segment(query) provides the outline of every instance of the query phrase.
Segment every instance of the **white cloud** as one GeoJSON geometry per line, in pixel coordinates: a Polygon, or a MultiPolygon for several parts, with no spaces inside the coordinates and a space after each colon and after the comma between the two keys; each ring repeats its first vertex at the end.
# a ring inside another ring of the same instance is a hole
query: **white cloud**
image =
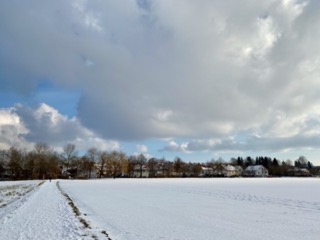
{"type": "Polygon", "coordinates": [[[91,12],[87,9],[88,1],[80,0],[75,0],[77,1],[73,1],[73,7],[79,12],[80,16],[81,20],[82,19],[85,26],[91,28],[96,31],[101,32],[103,29],[100,24],[100,21],[98,17],[95,15],[98,15],[91,12]]]}
{"type": "Polygon", "coordinates": [[[173,140],[169,140],[166,144],[166,146],[164,146],[164,148],[159,151],[179,152],[187,153],[189,152],[188,147],[188,143],[185,143],[179,144],[173,140]]]}
{"type": "Polygon", "coordinates": [[[173,115],[173,111],[169,110],[159,110],[155,115],[155,120],[163,122],[168,121],[171,116],[173,115]]]}
{"type": "Polygon", "coordinates": [[[144,153],[148,152],[148,147],[145,145],[137,145],[137,151],[140,153],[144,153]]]}
{"type": "Polygon", "coordinates": [[[24,138],[25,135],[28,134],[28,130],[20,120],[20,119],[14,111],[14,109],[10,108],[12,109],[0,109],[0,149],[7,149],[13,146],[20,147],[24,147],[26,148],[31,147],[30,146],[24,138]]]}
{"type": "MultiPolygon", "coordinates": [[[[31,93],[38,79],[48,79],[61,87],[77,87],[82,93],[78,106],[77,118],[69,119],[43,105],[37,113],[30,109],[17,108],[17,112],[30,132],[26,136],[29,142],[44,139],[54,143],[65,140],[61,132],[68,131],[68,140],[88,138],[100,145],[95,133],[99,133],[98,139],[135,140],[165,138],[193,139],[182,145],[172,141],[164,148],[169,151],[193,151],[209,149],[259,149],[259,145],[277,149],[307,145],[300,139],[316,139],[318,135],[313,127],[318,124],[313,111],[320,108],[319,92],[320,88],[319,77],[320,31],[315,22],[319,22],[319,1],[274,0],[270,1],[226,1],[156,0],[143,4],[132,1],[56,1],[46,4],[35,1],[17,4],[13,1],[0,2],[0,80],[15,91],[31,93]],[[231,142],[231,136],[237,136],[231,142]]],[[[117,142],[110,145],[117,147],[117,142]]]]}
{"type": "MultiPolygon", "coordinates": [[[[167,143],[163,148],[158,151],[162,152],[165,151],[170,152],[187,153],[210,152],[214,153],[216,156],[227,155],[241,155],[245,153],[249,155],[250,153],[259,155],[263,154],[270,155],[275,155],[295,151],[295,152],[312,151],[317,150],[320,143],[320,138],[319,131],[310,130],[312,131],[285,137],[274,137],[260,136],[259,134],[246,136],[243,140],[241,137],[233,137],[214,139],[215,138],[201,139],[197,139],[182,143],[178,143],[173,140],[167,143]]],[[[314,124],[318,127],[320,124],[319,120],[314,124]]]]}
{"type": "Polygon", "coordinates": [[[75,144],[78,150],[84,151],[91,147],[103,150],[117,150],[121,147],[117,141],[110,140],[106,140],[100,137],[92,131],[86,128],[75,118],[69,119],[65,116],[61,115],[57,110],[43,103],[39,105],[36,109],[31,108],[27,108],[21,105],[18,105],[10,109],[0,109],[0,127],[1,133],[0,146],[3,148],[8,148],[13,146],[30,149],[34,143],[40,142],[44,142],[54,147],[58,150],[61,150],[63,145],[70,143],[75,144]]]}
{"type": "Polygon", "coordinates": [[[153,157],[153,155],[148,152],[148,148],[147,146],[142,144],[138,144],[136,147],[137,149],[138,150],[131,155],[136,156],[137,156],[141,154],[147,159],[149,159],[153,157]]]}

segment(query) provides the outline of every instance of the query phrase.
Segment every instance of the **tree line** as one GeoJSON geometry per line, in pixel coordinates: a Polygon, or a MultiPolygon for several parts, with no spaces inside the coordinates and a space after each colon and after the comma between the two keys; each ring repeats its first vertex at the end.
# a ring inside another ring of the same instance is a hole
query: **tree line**
{"type": "Polygon", "coordinates": [[[269,171],[269,175],[274,176],[290,176],[290,171],[288,171],[294,168],[303,168],[308,170],[313,175],[317,175],[319,170],[319,167],[314,167],[312,163],[310,161],[309,162],[305,156],[301,156],[293,162],[293,161],[289,159],[285,161],[282,161],[276,158],[272,158],[264,156],[259,156],[255,158],[249,156],[245,158],[240,157],[231,159],[231,164],[234,165],[238,165],[243,167],[244,168],[251,165],[261,165],[265,167],[269,171]]]}
{"type": "Polygon", "coordinates": [[[215,160],[213,159],[205,163],[198,163],[184,162],[181,158],[177,157],[172,161],[154,158],[147,159],[143,154],[127,156],[126,154],[120,151],[100,151],[93,147],[88,149],[82,156],[78,156],[75,144],[66,144],[63,148],[62,152],[58,153],[46,143],[37,143],[31,151],[22,150],[15,147],[5,150],[0,150],[0,179],[6,178],[14,180],[23,179],[39,179],[75,177],[81,178],[104,177],[129,177],[133,176],[134,171],[140,172],[140,178],[147,167],[150,177],[175,177],[188,176],[195,177],[199,176],[203,167],[218,168],[216,167],[225,164],[237,165],[243,168],[252,165],[262,165],[269,170],[269,175],[278,176],[284,176],[288,175],[288,169],[292,169],[293,167],[309,169],[312,174],[317,174],[320,168],[314,167],[312,163],[302,156],[297,159],[294,163],[290,160],[285,161],[281,161],[275,158],[265,157],[256,157],[255,159],[249,156],[245,158],[240,157],[232,158],[227,163],[221,159],[215,160]]]}

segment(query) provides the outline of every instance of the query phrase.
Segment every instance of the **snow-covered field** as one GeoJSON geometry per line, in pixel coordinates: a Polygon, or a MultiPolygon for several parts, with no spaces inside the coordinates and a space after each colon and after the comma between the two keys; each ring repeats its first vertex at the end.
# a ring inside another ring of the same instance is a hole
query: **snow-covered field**
{"type": "Polygon", "coordinates": [[[84,180],[67,180],[47,181],[40,185],[38,181],[10,182],[0,182],[0,239],[4,240],[45,239],[81,239],[144,240],[163,239],[167,240],[208,239],[250,239],[258,240],[263,239],[293,239],[314,240],[319,239],[320,233],[319,223],[320,219],[320,178],[301,179],[293,178],[243,179],[124,179],[84,180]]]}
{"type": "Polygon", "coordinates": [[[32,191],[34,188],[38,186],[38,184],[41,184],[41,182],[33,181],[17,181],[15,182],[0,182],[0,208],[3,208],[9,204],[13,202],[32,191]]]}
{"type": "Polygon", "coordinates": [[[297,239],[312,240],[319,239],[320,233],[320,179],[315,178],[305,179],[286,178],[278,179],[246,179],[117,179],[85,181],[62,181],[61,185],[92,224],[108,231],[112,239],[137,239],[141,240],[162,239],[183,240],[190,239],[223,239],[227,240],[242,239],[276,239],[287,240],[297,239]]]}

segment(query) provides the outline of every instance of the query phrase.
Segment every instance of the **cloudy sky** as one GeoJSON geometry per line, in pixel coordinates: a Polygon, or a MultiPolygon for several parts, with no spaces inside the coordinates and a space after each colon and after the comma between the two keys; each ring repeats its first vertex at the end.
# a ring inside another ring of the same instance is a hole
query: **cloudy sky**
{"type": "Polygon", "coordinates": [[[11,146],[32,149],[34,143],[45,142],[59,150],[66,143],[74,143],[79,151],[85,151],[90,147],[106,150],[121,150],[128,154],[141,153],[151,156],[172,159],[177,155],[186,161],[207,161],[221,157],[226,160],[239,156],[267,156],[294,160],[303,155],[316,164],[320,164],[320,0],[268,0],[264,1],[246,0],[239,1],[229,0],[125,0],[121,1],[105,0],[75,0],[35,1],[9,0],[0,2],[0,148],[5,149],[11,146]]]}

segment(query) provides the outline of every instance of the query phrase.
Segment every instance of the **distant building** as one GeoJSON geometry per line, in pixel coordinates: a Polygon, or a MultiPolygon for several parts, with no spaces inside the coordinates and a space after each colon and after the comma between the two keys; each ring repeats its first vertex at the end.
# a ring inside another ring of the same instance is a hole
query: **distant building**
{"type": "Polygon", "coordinates": [[[248,166],[245,170],[245,175],[249,177],[268,177],[268,171],[264,166],[260,165],[251,165],[253,166],[248,166]]]}
{"type": "Polygon", "coordinates": [[[140,178],[140,177],[144,178],[148,178],[149,176],[149,169],[146,165],[142,165],[140,168],[140,165],[136,165],[135,167],[134,165],[133,176],[135,178],[140,178]]]}
{"type": "Polygon", "coordinates": [[[242,167],[240,165],[236,165],[235,167],[234,165],[236,172],[236,176],[242,176],[244,171],[242,167]]]}
{"type": "Polygon", "coordinates": [[[202,166],[201,168],[201,172],[200,172],[199,176],[204,177],[212,177],[214,173],[214,172],[213,168],[207,167],[202,166]]]}
{"type": "Polygon", "coordinates": [[[7,168],[3,166],[0,164],[0,178],[1,180],[8,179],[11,177],[11,173],[9,169],[10,168],[7,168]]]}
{"type": "Polygon", "coordinates": [[[224,177],[232,177],[236,176],[236,172],[237,172],[235,167],[231,165],[222,165],[223,167],[222,174],[223,172],[224,177]]]}
{"type": "Polygon", "coordinates": [[[295,167],[293,168],[288,170],[288,175],[290,176],[303,177],[307,176],[311,176],[311,174],[309,170],[305,168],[301,168],[295,167]]]}

